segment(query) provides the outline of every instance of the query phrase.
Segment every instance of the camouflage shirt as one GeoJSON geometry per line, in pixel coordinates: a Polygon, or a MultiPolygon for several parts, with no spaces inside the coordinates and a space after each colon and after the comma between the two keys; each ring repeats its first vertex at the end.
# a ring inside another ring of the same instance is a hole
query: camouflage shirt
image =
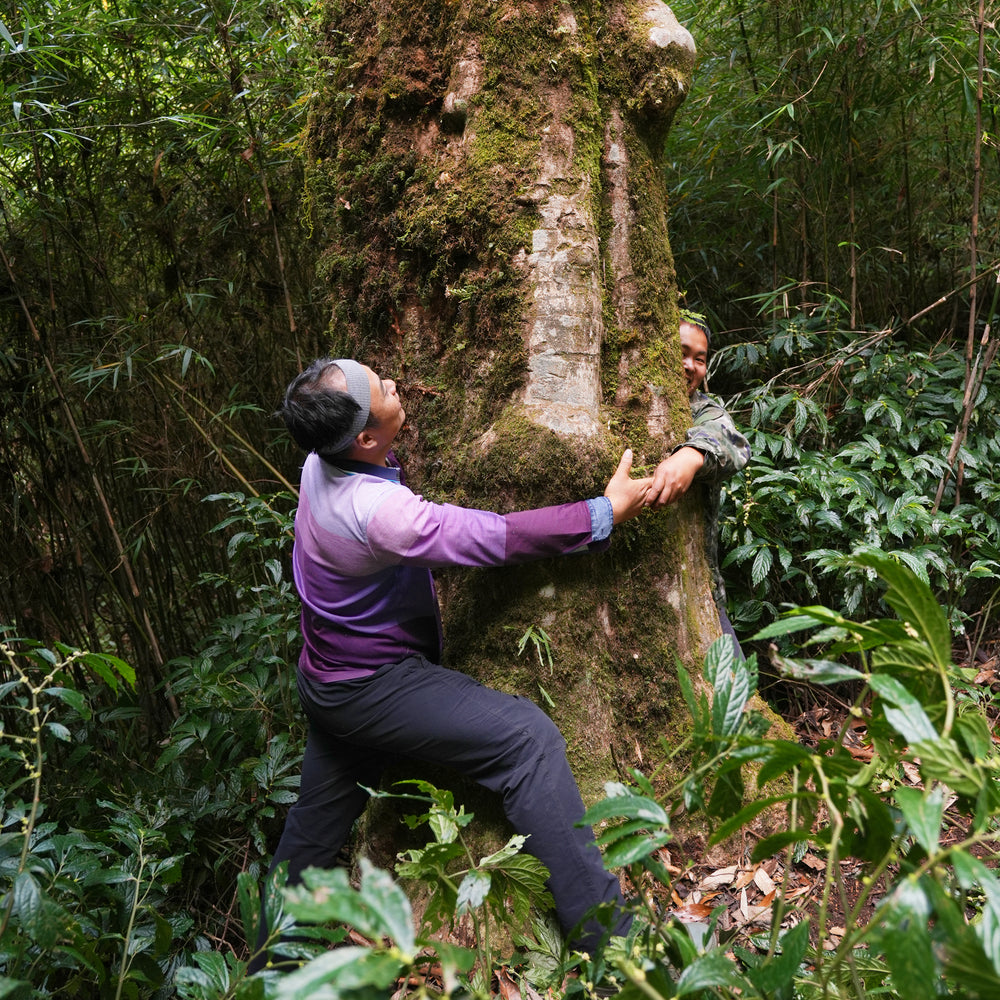
{"type": "Polygon", "coordinates": [[[706,554],[713,581],[713,594],[718,604],[724,605],[726,596],[718,556],[718,543],[721,489],[721,484],[747,465],[752,453],[747,439],[740,433],[726,410],[718,402],[702,392],[696,392],[691,398],[693,425],[688,431],[684,442],[673,449],[672,453],[684,447],[693,447],[704,455],[704,463],[694,480],[701,484],[704,496],[706,554]]]}

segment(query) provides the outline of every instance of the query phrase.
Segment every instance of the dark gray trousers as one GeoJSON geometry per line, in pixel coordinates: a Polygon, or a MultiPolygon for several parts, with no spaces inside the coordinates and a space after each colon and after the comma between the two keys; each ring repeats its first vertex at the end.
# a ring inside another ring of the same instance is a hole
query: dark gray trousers
{"type": "MultiPolygon", "coordinates": [[[[574,826],[586,811],[565,755],[565,741],[550,718],[534,702],[487,688],[470,677],[415,656],[382,667],[369,677],[320,685],[299,674],[299,696],[309,724],[299,797],[291,808],[271,867],[289,861],[289,884],[294,884],[307,867],[331,868],[369,796],[358,784],[376,788],[386,759],[393,756],[446,765],[501,795],[505,816],[518,833],[529,836],[524,848],[546,865],[559,924],[575,946],[594,950],[606,932],[596,921],[583,922],[587,911],[601,903],[623,904],[617,879],[606,871],[591,828],[574,826]]],[[[618,911],[614,933],[625,933],[632,918],[618,911]]]]}

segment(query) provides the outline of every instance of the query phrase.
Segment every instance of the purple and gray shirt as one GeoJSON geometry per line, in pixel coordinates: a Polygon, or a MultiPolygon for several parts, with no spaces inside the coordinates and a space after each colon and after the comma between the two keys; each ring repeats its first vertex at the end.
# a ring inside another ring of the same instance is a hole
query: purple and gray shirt
{"type": "Polygon", "coordinates": [[[417,653],[440,663],[441,637],[440,615],[431,570],[443,566],[490,567],[604,547],[612,526],[612,509],[607,497],[503,515],[427,501],[402,484],[399,469],[349,461],[330,464],[313,453],[307,457],[302,472],[299,504],[295,520],[294,578],[302,604],[301,624],[304,643],[298,666],[309,678],[320,683],[366,676],[379,667],[417,653]]]}

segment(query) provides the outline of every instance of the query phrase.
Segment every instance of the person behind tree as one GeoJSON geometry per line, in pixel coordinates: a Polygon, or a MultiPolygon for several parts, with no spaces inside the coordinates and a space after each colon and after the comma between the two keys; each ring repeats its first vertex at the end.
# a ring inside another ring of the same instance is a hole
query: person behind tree
{"type": "MultiPolygon", "coordinates": [[[[562,929],[578,947],[591,948],[607,933],[626,934],[630,921],[616,878],[605,869],[591,829],[575,825],[586,811],[565,754],[565,741],[552,721],[533,701],[487,688],[467,675],[441,666],[441,621],[431,571],[443,566],[495,566],[608,547],[612,527],[642,512],[651,478],[630,479],[632,453],[626,449],[602,497],[505,515],[426,501],[405,486],[391,447],[406,418],[395,383],[355,360],[318,359],[291,382],[279,411],[292,437],[308,454],[303,465],[293,553],[294,578],[301,601],[302,650],[296,674],[300,701],[309,725],[298,800],[290,809],[270,870],[287,860],[289,884],[297,883],[307,867],[331,868],[369,797],[363,786],[376,787],[387,759],[400,757],[449,766],[500,794],[508,820],[550,872],[548,883],[562,929]],[[611,904],[614,924],[606,930],[587,914],[599,904],[611,904]]],[[[256,972],[268,960],[262,950],[250,967],[256,972]]],[[[262,919],[260,946],[267,939],[266,919],[262,919]]]]}
{"type": "Polygon", "coordinates": [[[725,590],[718,558],[718,543],[721,484],[746,466],[751,456],[750,444],[737,429],[729,414],[717,401],[700,391],[706,375],[711,333],[703,315],[683,310],[679,329],[684,369],[692,411],[693,423],[685,438],[656,468],[646,503],[655,508],[661,508],[680,499],[696,481],[703,486],[706,555],[712,576],[713,592],[723,633],[731,636],[737,657],[743,659],[743,654],[727,613],[725,590]]]}

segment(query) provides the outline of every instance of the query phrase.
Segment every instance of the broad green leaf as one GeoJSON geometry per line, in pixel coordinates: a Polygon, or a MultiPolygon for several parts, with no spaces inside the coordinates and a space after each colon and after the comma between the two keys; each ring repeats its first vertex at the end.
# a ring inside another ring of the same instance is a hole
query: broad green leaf
{"type": "Polygon", "coordinates": [[[1000,973],[997,968],[997,942],[993,942],[993,950],[988,952],[971,928],[965,928],[960,937],[947,939],[944,947],[946,972],[949,978],[961,987],[964,992],[960,995],[985,1000],[1000,997],[1000,973]]]}
{"type": "Polygon", "coordinates": [[[979,859],[964,850],[955,850],[950,855],[956,876],[964,890],[969,891],[978,887],[986,897],[987,903],[995,918],[1000,922],[1000,883],[995,872],[989,868],[979,859]]]}
{"type": "Polygon", "coordinates": [[[492,881],[490,873],[479,870],[472,870],[463,878],[458,888],[456,903],[456,913],[460,915],[479,908],[485,901],[491,887],[492,881]]]}
{"type": "Polygon", "coordinates": [[[763,861],[784,850],[791,844],[806,845],[815,837],[810,831],[800,829],[783,831],[764,838],[756,843],[751,854],[751,861],[755,863],[763,861]]]}
{"type": "Polygon", "coordinates": [[[918,635],[931,649],[936,665],[941,669],[945,669],[951,664],[951,632],[946,614],[934,597],[929,586],[908,567],[883,554],[868,552],[854,557],[858,564],[872,567],[889,586],[884,599],[905,623],[909,623],[918,635]]]}
{"type": "Polygon", "coordinates": [[[931,855],[938,850],[941,827],[944,811],[944,796],[942,788],[938,787],[929,792],[909,786],[898,786],[895,791],[894,798],[917,842],[931,855]]]}
{"type": "Polygon", "coordinates": [[[919,757],[921,776],[927,781],[940,781],[958,793],[972,797],[976,796],[984,784],[996,780],[993,776],[982,771],[963,756],[954,740],[946,740],[939,737],[931,740],[922,740],[911,743],[910,749],[913,754],[919,757]]]}
{"type": "Polygon", "coordinates": [[[758,787],[762,787],[770,781],[786,773],[795,767],[809,764],[813,755],[810,749],[800,744],[782,740],[766,744],[767,754],[761,766],[758,776],[758,787]]]}
{"type": "Polygon", "coordinates": [[[632,794],[614,795],[598,802],[588,809],[577,825],[587,825],[594,826],[604,820],[617,818],[642,819],[654,824],[669,826],[669,816],[662,806],[650,799],[632,794]]]}
{"type": "Polygon", "coordinates": [[[743,664],[739,663],[730,668],[723,667],[716,673],[713,686],[713,735],[720,737],[732,736],[738,731],[742,723],[744,710],[751,693],[751,679],[748,671],[743,664]]]}
{"type": "Polygon", "coordinates": [[[922,742],[930,742],[937,738],[937,733],[921,707],[906,709],[898,709],[886,706],[883,710],[886,718],[890,725],[911,744],[922,742]]]}
{"type": "Polygon", "coordinates": [[[984,761],[993,754],[993,743],[990,725],[984,716],[978,712],[967,711],[959,714],[956,720],[956,727],[970,755],[974,759],[984,761]]]}
{"type": "Polygon", "coordinates": [[[516,856],[522,849],[528,837],[521,835],[514,835],[503,848],[481,859],[479,863],[479,868],[494,867],[501,866],[510,859],[516,856]]]}
{"type": "Polygon", "coordinates": [[[83,694],[74,689],[61,687],[45,688],[45,694],[58,699],[71,706],[83,719],[88,719],[92,716],[89,707],[83,694]]]}
{"type": "Polygon", "coordinates": [[[380,918],[381,933],[391,938],[405,954],[413,954],[415,947],[412,913],[409,901],[402,889],[394,882],[388,872],[375,867],[366,859],[362,858],[360,863],[361,871],[361,887],[360,892],[368,908],[380,918]]]}
{"type": "Polygon", "coordinates": [[[809,943],[809,920],[807,916],[780,936],[777,953],[756,968],[748,969],[747,975],[755,987],[768,996],[792,996],[791,986],[808,949],[809,943]]]}
{"type": "Polygon", "coordinates": [[[545,884],[550,874],[545,864],[532,855],[522,852],[507,861],[502,867],[493,869],[491,873],[495,884],[501,879],[506,886],[531,896],[543,907],[551,904],[551,896],[545,884]]]}
{"type": "MultiPolygon", "coordinates": [[[[433,945],[444,971],[446,992],[449,987],[449,979],[454,980],[455,973],[466,973],[470,971],[475,963],[477,956],[476,951],[442,940],[436,940],[433,945]]],[[[458,984],[452,983],[452,989],[458,984]]]]}
{"type": "Polygon", "coordinates": [[[729,837],[770,807],[779,803],[789,801],[790,797],[785,795],[780,795],[756,800],[747,804],[735,815],[721,824],[710,837],[709,843],[713,845],[729,837]]]}
{"type": "Polygon", "coordinates": [[[278,1000],[337,1000],[353,989],[367,989],[366,996],[380,990],[385,997],[403,967],[403,963],[396,957],[364,947],[349,946],[326,952],[299,969],[282,976],[277,982],[273,996],[278,1000]]]}
{"type": "Polygon", "coordinates": [[[624,867],[649,857],[657,850],[671,841],[674,836],[668,831],[660,831],[656,833],[640,833],[620,840],[605,850],[604,855],[605,866],[609,868],[624,867]]]}
{"type": "Polygon", "coordinates": [[[192,955],[193,960],[209,979],[210,983],[218,993],[224,993],[229,985],[229,971],[224,956],[218,951],[199,951],[192,955]]]}
{"type": "Polygon", "coordinates": [[[889,671],[894,673],[938,671],[931,650],[926,644],[905,637],[901,640],[897,640],[888,645],[877,648],[873,651],[871,662],[873,671],[884,672],[889,671]]]}
{"type": "Polygon", "coordinates": [[[154,911],[153,916],[155,926],[154,945],[154,951],[157,958],[164,958],[168,953],[174,937],[174,928],[159,911],[154,911]]]}
{"type": "Polygon", "coordinates": [[[409,878],[428,878],[445,872],[449,863],[456,858],[464,856],[465,850],[461,843],[432,843],[424,848],[408,849],[403,855],[407,860],[398,861],[395,868],[398,875],[409,878]]]}
{"type": "Polygon", "coordinates": [[[919,701],[896,679],[885,675],[877,674],[869,678],[870,687],[888,704],[883,707],[887,720],[906,740],[912,743],[923,740],[935,740],[938,735],[919,701]]]}
{"type": "Polygon", "coordinates": [[[911,1000],[933,1000],[937,995],[937,983],[940,971],[935,960],[928,924],[931,914],[929,902],[918,883],[912,877],[905,877],[879,905],[876,916],[879,926],[878,941],[885,954],[899,996],[911,1000]]]}
{"type": "Polygon", "coordinates": [[[64,742],[72,742],[72,738],[70,732],[66,726],[57,722],[47,722],[44,727],[58,739],[64,742]]]}
{"type": "Polygon", "coordinates": [[[848,665],[830,660],[804,659],[795,659],[779,656],[775,658],[783,676],[797,680],[820,684],[830,684],[853,680],[864,680],[864,674],[848,665]]]}
{"type": "Polygon", "coordinates": [[[718,685],[726,683],[731,677],[736,662],[734,649],[731,641],[723,636],[713,642],[706,653],[703,671],[703,676],[710,687],[714,688],[718,685]]]}
{"type": "Polygon", "coordinates": [[[318,923],[330,921],[350,924],[366,936],[377,940],[384,936],[390,937],[404,953],[411,954],[414,949],[414,935],[409,900],[386,872],[375,868],[365,859],[361,859],[361,887],[356,891],[350,884],[345,869],[324,870],[309,868],[303,874],[303,885],[285,890],[286,910],[300,920],[318,923]]]}
{"type": "Polygon", "coordinates": [[[751,569],[751,579],[754,586],[758,585],[765,579],[772,569],[773,563],[773,556],[769,548],[765,546],[759,550],[753,562],[751,569]]]}
{"type": "Polygon", "coordinates": [[[717,769],[711,795],[706,808],[707,813],[714,818],[724,818],[732,815],[739,810],[742,805],[745,788],[739,759],[732,755],[717,769]]]}
{"type": "Polygon", "coordinates": [[[676,997],[688,996],[713,987],[726,987],[737,990],[745,984],[742,976],[738,973],[735,963],[718,949],[698,957],[684,969],[677,983],[676,997]]]}

